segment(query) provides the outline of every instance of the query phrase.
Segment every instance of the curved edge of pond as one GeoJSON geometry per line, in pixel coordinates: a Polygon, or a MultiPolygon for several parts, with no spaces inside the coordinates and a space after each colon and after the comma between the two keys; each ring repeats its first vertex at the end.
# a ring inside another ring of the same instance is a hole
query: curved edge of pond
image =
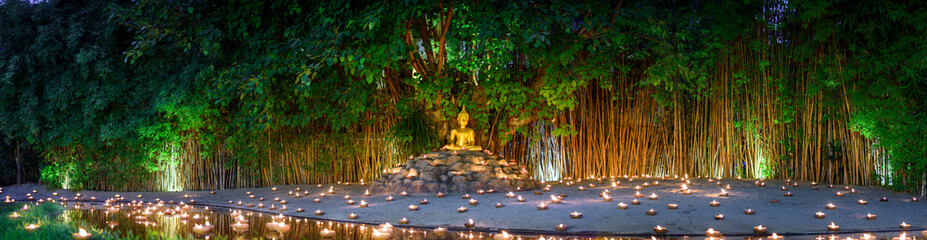
{"type": "MultiPolygon", "coordinates": [[[[692,237],[705,236],[704,233],[669,233],[665,234],[643,233],[624,233],[593,231],[556,231],[532,229],[502,228],[492,228],[478,227],[470,228],[451,226],[430,226],[406,224],[391,224],[395,227],[425,230],[432,230],[437,227],[444,227],[451,231],[463,232],[468,231],[494,234],[504,230],[505,231],[513,234],[528,235],[542,235],[566,237],[584,237],[588,238],[603,237],[638,237],[642,238],[653,237],[692,237]]],[[[358,224],[373,226],[377,226],[384,223],[380,222],[338,220],[321,217],[302,216],[298,215],[277,212],[261,209],[254,209],[243,207],[228,206],[208,203],[184,203],[187,205],[211,207],[215,208],[247,211],[273,215],[282,215],[290,217],[314,220],[317,221],[328,221],[341,223],[358,224]]],[[[834,231],[792,232],[775,233],[780,236],[798,236],[831,235],[861,234],[870,233],[910,232],[927,231],[927,227],[913,227],[906,229],[854,229],[834,231]]],[[[758,235],[750,233],[738,233],[721,233],[726,237],[763,237],[769,235],[758,235]]],[[[107,201],[56,201],[51,203],[90,203],[91,205],[98,203],[101,205],[107,201]]],[[[15,200],[12,204],[19,202],[25,202],[36,203],[39,201],[33,200],[11,198],[15,200]]],[[[119,202],[131,202],[129,201],[116,201],[119,202]]]]}

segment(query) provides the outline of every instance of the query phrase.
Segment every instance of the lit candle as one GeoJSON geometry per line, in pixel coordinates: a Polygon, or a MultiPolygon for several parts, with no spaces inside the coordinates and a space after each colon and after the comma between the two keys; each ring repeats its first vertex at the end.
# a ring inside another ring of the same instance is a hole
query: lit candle
{"type": "Polygon", "coordinates": [[[767,228],[762,226],[763,225],[759,225],[755,227],[754,226],[753,230],[756,235],[762,235],[766,234],[767,230],[767,228]]]}
{"type": "Polygon", "coordinates": [[[234,231],[238,232],[242,232],[247,231],[249,226],[248,224],[237,221],[235,223],[230,225],[233,230],[234,231]]]}
{"type": "Polygon", "coordinates": [[[576,219],[577,219],[582,217],[582,213],[577,212],[573,211],[575,212],[570,213],[571,218],[576,219]]]}
{"type": "Polygon", "coordinates": [[[353,200],[347,200],[346,203],[348,205],[354,205],[355,203],[355,201],[353,200]]]}
{"type": "Polygon", "coordinates": [[[911,225],[904,222],[903,222],[898,226],[902,229],[906,229],[910,228],[911,225]]]}
{"type": "Polygon", "coordinates": [[[314,213],[315,215],[319,215],[319,216],[324,214],[324,211],[322,210],[315,210],[314,213]]]}
{"type": "Polygon", "coordinates": [[[516,201],[520,202],[524,202],[525,200],[522,196],[518,195],[520,196],[517,196],[516,201]]]}
{"type": "Polygon", "coordinates": [[[475,224],[472,219],[468,219],[468,222],[465,222],[464,225],[466,228],[471,229],[475,226],[475,224]]]}
{"type": "Polygon", "coordinates": [[[667,231],[667,229],[658,225],[655,227],[654,228],[654,232],[657,234],[665,234],[667,231]]]}
{"type": "Polygon", "coordinates": [[[789,197],[793,196],[794,195],[790,192],[786,192],[784,195],[784,196],[789,197]]]}
{"type": "Polygon", "coordinates": [[[557,204],[561,203],[562,200],[558,197],[553,195],[551,195],[551,203],[557,204]]]}
{"type": "Polygon", "coordinates": [[[492,239],[499,240],[509,240],[513,239],[513,236],[509,234],[505,231],[501,231],[501,233],[499,234],[494,235],[494,238],[492,239]]]}
{"type": "Polygon", "coordinates": [[[368,204],[365,200],[361,200],[359,204],[359,207],[365,208],[369,205],[368,204]]]}
{"type": "Polygon", "coordinates": [[[645,214],[650,216],[654,216],[656,214],[656,210],[655,209],[652,209],[645,211],[645,214]]]}
{"type": "Polygon", "coordinates": [[[398,222],[398,223],[403,224],[408,224],[409,222],[409,220],[408,219],[403,217],[404,218],[399,219],[398,222]]]}
{"type": "Polygon", "coordinates": [[[335,236],[336,234],[336,232],[327,228],[324,228],[320,233],[321,236],[325,238],[331,238],[335,236]]]}
{"type": "Polygon", "coordinates": [[[608,195],[604,195],[603,197],[603,201],[607,202],[611,202],[613,199],[612,197],[608,195]]]}
{"type": "Polygon", "coordinates": [[[716,220],[722,220],[724,219],[724,215],[723,214],[719,214],[714,217],[716,220]]]}
{"type": "Polygon", "coordinates": [[[462,206],[456,210],[460,213],[466,212],[467,210],[467,208],[462,206]]]}
{"type": "Polygon", "coordinates": [[[577,189],[579,190],[577,191],[584,191],[585,189],[585,187],[581,186],[580,185],[577,189]]]}
{"type": "Polygon", "coordinates": [[[667,205],[668,209],[676,209],[678,208],[678,204],[669,204],[667,205]]]}
{"type": "Polygon", "coordinates": [[[424,200],[420,200],[419,203],[425,205],[423,204],[427,204],[430,202],[426,199],[422,199],[424,200]]]}
{"type": "MultiPolygon", "coordinates": [[[[364,191],[366,192],[362,195],[367,196],[371,196],[371,192],[370,194],[369,189],[364,191]]],[[[363,183],[362,184],[363,186],[363,183]]]]}
{"type": "Polygon", "coordinates": [[[837,207],[834,204],[830,203],[829,202],[826,206],[826,209],[831,210],[835,209],[837,207]]]}
{"type": "Polygon", "coordinates": [[[729,194],[726,190],[722,189],[721,190],[721,193],[718,195],[724,197],[726,196],[729,196],[729,194]]]}
{"type": "Polygon", "coordinates": [[[354,213],[350,213],[348,216],[349,219],[356,219],[358,218],[358,214],[354,213]]]}
{"type": "Polygon", "coordinates": [[[869,213],[867,213],[866,218],[868,220],[874,220],[878,217],[876,215],[869,213]]]}
{"type": "Polygon", "coordinates": [[[385,198],[385,201],[393,201],[394,199],[394,197],[393,196],[389,196],[385,198]]]}
{"type": "Polygon", "coordinates": [[[830,231],[837,231],[839,230],[839,226],[835,224],[832,222],[831,221],[830,225],[827,226],[827,229],[830,231]]]}
{"type": "Polygon", "coordinates": [[[713,200],[709,203],[711,207],[718,207],[720,204],[721,203],[714,200],[713,200]]]}
{"type": "Polygon", "coordinates": [[[442,192],[438,192],[437,194],[436,192],[436,197],[439,198],[443,198],[446,194],[442,192]]]}
{"type": "Polygon", "coordinates": [[[548,208],[548,206],[544,203],[543,202],[539,204],[538,203],[537,208],[539,210],[547,210],[548,208]]]}
{"type": "Polygon", "coordinates": [[[407,196],[408,196],[408,192],[404,191],[403,191],[399,194],[404,197],[407,196]]]}
{"type": "Polygon", "coordinates": [[[515,196],[515,194],[514,193],[510,191],[511,192],[509,192],[504,195],[508,198],[514,198],[515,196]]]}
{"type": "Polygon", "coordinates": [[[635,192],[634,196],[635,198],[639,198],[643,197],[643,194],[638,191],[636,192],[635,192]]]}
{"type": "Polygon", "coordinates": [[[416,211],[420,208],[419,207],[413,204],[411,206],[410,204],[408,208],[409,210],[410,211],[416,211]]]}
{"type": "Polygon", "coordinates": [[[297,210],[295,211],[300,212],[304,212],[304,209],[302,208],[297,208],[297,210]]]}
{"type": "Polygon", "coordinates": [[[374,228],[372,234],[372,238],[376,240],[385,240],[389,238],[390,237],[390,233],[389,230],[391,229],[378,229],[374,228]]]}
{"type": "Polygon", "coordinates": [[[732,188],[730,184],[726,184],[728,185],[725,185],[724,190],[732,190],[732,188]]]}
{"type": "Polygon", "coordinates": [[[475,199],[471,199],[467,201],[469,202],[468,203],[471,205],[477,205],[479,201],[475,199]]]}
{"type": "Polygon", "coordinates": [[[858,199],[858,204],[861,205],[867,205],[868,201],[866,201],[862,199],[860,199],[859,201],[858,199]]]}
{"type": "Polygon", "coordinates": [[[558,224],[560,225],[555,226],[555,230],[560,231],[564,231],[568,228],[567,226],[563,224],[558,224]]]}
{"type": "Polygon", "coordinates": [[[291,229],[290,225],[286,224],[287,223],[280,221],[282,222],[278,222],[275,224],[274,225],[273,229],[281,233],[285,233],[291,229]]]}
{"type": "Polygon", "coordinates": [[[655,193],[651,193],[653,194],[649,195],[648,199],[651,200],[657,200],[658,198],[658,197],[655,193]]]}
{"type": "Polygon", "coordinates": [[[19,218],[20,216],[17,212],[13,212],[10,216],[9,214],[9,218],[14,219],[19,218]]]}
{"type": "Polygon", "coordinates": [[[709,228],[706,232],[706,236],[711,237],[719,237],[721,236],[721,232],[717,231],[716,232],[713,228],[709,228]]]}
{"type": "Polygon", "coordinates": [[[844,196],[844,193],[842,192],[837,192],[836,191],[835,196],[840,197],[844,196]]]}
{"type": "Polygon", "coordinates": [[[816,212],[815,215],[815,217],[819,219],[823,219],[825,217],[825,213],[821,212],[816,212]]]}
{"type": "Polygon", "coordinates": [[[24,227],[24,228],[27,232],[31,232],[31,231],[36,229],[40,226],[34,224],[30,224],[24,227]]]}
{"type": "Polygon", "coordinates": [[[640,200],[638,199],[632,199],[631,202],[632,205],[640,205],[640,200]]]}
{"type": "Polygon", "coordinates": [[[90,239],[90,238],[92,235],[82,228],[79,228],[79,230],[77,233],[73,233],[72,235],[73,239],[78,240],[83,240],[90,239]]]}
{"type": "Polygon", "coordinates": [[[447,229],[447,228],[442,227],[438,227],[433,230],[433,232],[438,236],[442,236],[446,234],[448,230],[447,229]]]}
{"type": "Polygon", "coordinates": [[[505,206],[503,203],[496,203],[495,206],[497,208],[501,208],[505,206]]]}
{"type": "Polygon", "coordinates": [[[463,194],[462,197],[462,199],[468,199],[472,196],[469,194],[463,194]]]}

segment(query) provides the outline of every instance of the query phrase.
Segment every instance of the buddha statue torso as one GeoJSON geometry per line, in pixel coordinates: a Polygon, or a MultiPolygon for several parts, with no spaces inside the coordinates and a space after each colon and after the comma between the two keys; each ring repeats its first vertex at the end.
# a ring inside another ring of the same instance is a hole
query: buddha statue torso
{"type": "Polygon", "coordinates": [[[448,137],[449,144],[444,146],[444,149],[457,151],[458,150],[477,151],[481,151],[482,150],[481,146],[475,145],[475,131],[472,129],[466,127],[469,120],[469,115],[464,108],[458,115],[457,119],[460,127],[455,129],[452,129],[448,137]]]}

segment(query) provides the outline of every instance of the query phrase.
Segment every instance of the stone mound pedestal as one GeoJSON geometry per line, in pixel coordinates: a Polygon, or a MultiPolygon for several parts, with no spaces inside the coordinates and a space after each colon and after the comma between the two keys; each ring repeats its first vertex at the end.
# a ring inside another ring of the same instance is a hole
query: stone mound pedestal
{"type": "Polygon", "coordinates": [[[472,192],[478,190],[516,191],[532,189],[536,187],[535,181],[529,177],[526,170],[514,162],[509,162],[498,157],[481,152],[457,151],[438,151],[429,153],[410,159],[404,164],[384,171],[379,180],[371,183],[370,190],[377,193],[406,191],[412,193],[439,192],[472,192]]]}

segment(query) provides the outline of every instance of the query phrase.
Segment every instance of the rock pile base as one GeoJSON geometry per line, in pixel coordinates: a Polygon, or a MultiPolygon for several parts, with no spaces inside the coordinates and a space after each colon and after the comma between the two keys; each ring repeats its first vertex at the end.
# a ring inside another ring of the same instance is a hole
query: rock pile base
{"type": "Polygon", "coordinates": [[[377,193],[396,192],[406,191],[412,193],[439,192],[473,192],[479,190],[515,191],[532,189],[536,187],[536,182],[528,176],[527,171],[516,163],[507,161],[498,157],[481,152],[462,151],[458,152],[446,151],[428,153],[411,159],[404,164],[387,170],[382,173],[380,179],[371,183],[370,190],[377,193]]]}

